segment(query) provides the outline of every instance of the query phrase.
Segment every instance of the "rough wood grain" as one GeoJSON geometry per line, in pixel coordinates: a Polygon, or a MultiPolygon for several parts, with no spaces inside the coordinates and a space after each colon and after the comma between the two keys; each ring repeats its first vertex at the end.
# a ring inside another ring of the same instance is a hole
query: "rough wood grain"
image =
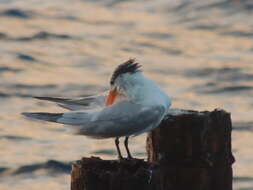
{"type": "Polygon", "coordinates": [[[231,165],[235,161],[231,151],[231,135],[232,127],[230,114],[222,110],[215,110],[211,112],[182,111],[176,110],[171,112],[165,120],[161,123],[159,127],[150,132],[147,139],[147,144],[148,162],[159,162],[161,173],[160,171],[162,182],[162,189],[170,190],[171,189],[187,189],[189,190],[194,189],[217,190],[221,189],[226,190],[232,190],[232,169],[231,165]]]}
{"type": "Polygon", "coordinates": [[[71,177],[71,189],[74,190],[133,190],[138,189],[153,190],[157,190],[161,189],[156,185],[160,182],[154,178],[152,173],[155,169],[153,164],[143,161],[145,160],[134,159],[130,161],[128,160],[124,160],[119,162],[118,160],[102,160],[99,158],[91,157],[93,158],[84,158],[80,161],[73,165],[71,177]]]}

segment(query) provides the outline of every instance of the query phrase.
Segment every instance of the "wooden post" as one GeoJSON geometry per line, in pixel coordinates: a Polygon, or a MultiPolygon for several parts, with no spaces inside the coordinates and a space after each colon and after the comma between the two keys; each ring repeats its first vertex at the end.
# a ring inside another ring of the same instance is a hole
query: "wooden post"
{"type": "Polygon", "coordinates": [[[163,190],[215,190],[232,190],[232,168],[231,166],[234,161],[234,158],[231,152],[231,134],[232,126],[230,116],[230,114],[222,110],[215,110],[211,112],[201,112],[191,111],[173,110],[165,120],[163,120],[159,127],[150,132],[147,139],[147,144],[148,162],[157,162],[160,166],[160,172],[161,186],[163,190]]]}
{"type": "Polygon", "coordinates": [[[101,160],[100,158],[93,157],[89,158],[84,158],[80,161],[73,165],[72,169],[71,178],[71,190],[139,190],[143,189],[148,190],[158,190],[159,179],[152,179],[153,174],[152,172],[154,167],[153,164],[143,161],[145,160],[134,159],[130,161],[128,160],[124,160],[119,162],[118,160],[101,160]]]}
{"type": "Polygon", "coordinates": [[[176,110],[172,110],[159,126],[148,134],[147,143],[148,162],[141,160],[125,160],[120,162],[116,160],[102,160],[98,158],[84,158],[73,165],[71,177],[71,190],[135,190],[139,189],[154,190],[232,190],[232,170],[231,166],[234,161],[231,151],[231,123],[230,114],[221,110],[215,110],[211,112],[203,112],[176,110]]]}

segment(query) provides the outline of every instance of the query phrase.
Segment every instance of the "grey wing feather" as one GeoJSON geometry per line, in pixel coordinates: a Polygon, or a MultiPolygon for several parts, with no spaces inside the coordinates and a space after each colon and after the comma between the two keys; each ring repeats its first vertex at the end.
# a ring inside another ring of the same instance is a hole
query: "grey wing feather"
{"type": "Polygon", "coordinates": [[[105,92],[99,95],[89,96],[81,98],[67,98],[49,97],[33,97],[37,99],[49,101],[58,103],[58,105],[66,109],[74,111],[79,110],[94,108],[103,107],[105,106],[106,94],[107,96],[108,91],[105,92]]]}
{"type": "Polygon", "coordinates": [[[63,113],[48,113],[38,112],[34,113],[24,112],[21,114],[29,118],[36,119],[40,120],[53,122],[57,122],[57,120],[63,116],[63,113]]]}
{"type": "Polygon", "coordinates": [[[165,114],[165,108],[161,106],[143,106],[136,104],[131,103],[127,101],[123,101],[101,109],[97,111],[87,112],[69,112],[61,114],[39,113],[23,113],[23,115],[37,119],[60,123],[68,125],[78,134],[89,136],[95,138],[104,138],[119,137],[124,136],[137,135],[146,131],[150,130],[155,127],[160,123],[163,118],[165,114]]]}
{"type": "Polygon", "coordinates": [[[38,112],[23,112],[22,115],[29,118],[34,119],[45,121],[53,122],[58,123],[72,125],[82,125],[86,123],[89,118],[88,119],[88,114],[85,112],[76,112],[60,113],[56,113],[38,112]]]}
{"type": "Polygon", "coordinates": [[[105,138],[125,136],[136,135],[152,129],[153,128],[159,125],[164,116],[165,112],[165,108],[161,106],[143,106],[136,104],[131,103],[127,101],[123,101],[106,108],[100,111],[96,112],[88,113],[84,117],[84,114],[78,123],[76,120],[72,120],[73,114],[69,113],[64,114],[64,117],[59,119],[58,122],[80,126],[77,133],[83,135],[85,135],[96,138],[105,138]]]}

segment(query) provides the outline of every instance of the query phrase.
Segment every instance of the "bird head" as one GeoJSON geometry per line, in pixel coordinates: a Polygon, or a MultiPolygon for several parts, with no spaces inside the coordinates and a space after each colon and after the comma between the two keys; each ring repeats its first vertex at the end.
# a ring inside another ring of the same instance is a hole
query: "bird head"
{"type": "Polygon", "coordinates": [[[116,97],[120,96],[129,97],[130,91],[132,91],[137,86],[138,86],[140,81],[139,78],[142,77],[141,71],[140,69],[141,65],[137,63],[136,63],[134,59],[129,59],[129,60],[119,65],[114,71],[111,78],[110,83],[111,87],[109,93],[107,97],[106,104],[108,106],[114,103],[116,97]]]}

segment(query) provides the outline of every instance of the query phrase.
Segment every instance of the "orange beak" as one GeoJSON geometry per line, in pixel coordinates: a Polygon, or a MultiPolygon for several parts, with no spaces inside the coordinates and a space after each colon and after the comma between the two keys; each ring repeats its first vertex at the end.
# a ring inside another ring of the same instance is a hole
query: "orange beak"
{"type": "Polygon", "coordinates": [[[106,106],[109,106],[113,104],[115,100],[115,99],[118,94],[116,90],[110,90],[106,100],[106,106]]]}

